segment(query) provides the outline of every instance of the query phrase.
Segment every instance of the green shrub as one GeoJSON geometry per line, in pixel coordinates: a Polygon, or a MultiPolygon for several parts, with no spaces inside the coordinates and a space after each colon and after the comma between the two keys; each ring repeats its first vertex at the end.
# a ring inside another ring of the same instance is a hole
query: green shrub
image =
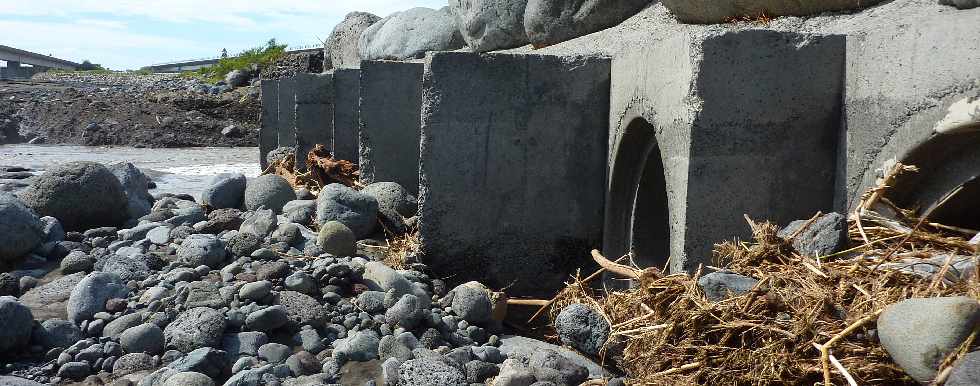
{"type": "Polygon", "coordinates": [[[270,39],[265,46],[252,48],[244,51],[235,56],[220,59],[218,63],[212,66],[195,71],[182,73],[184,77],[197,77],[215,83],[223,79],[229,73],[235,70],[241,70],[250,71],[254,65],[260,70],[266,66],[271,64],[284,54],[287,46],[284,44],[278,44],[275,39],[270,39]]]}

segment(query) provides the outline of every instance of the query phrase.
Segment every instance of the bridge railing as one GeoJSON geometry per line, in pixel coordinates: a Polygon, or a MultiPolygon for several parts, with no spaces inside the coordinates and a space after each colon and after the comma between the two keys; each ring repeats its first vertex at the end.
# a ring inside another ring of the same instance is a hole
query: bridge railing
{"type": "MultiPolygon", "coordinates": [[[[157,67],[166,66],[189,63],[205,61],[214,61],[222,59],[221,55],[212,57],[207,57],[167,62],[151,64],[149,67],[157,67]]],[[[315,49],[321,49],[325,46],[321,43],[317,43],[315,44],[311,44],[299,46],[295,46],[287,45],[286,53],[290,53],[315,49]]],[[[236,56],[230,56],[227,58],[232,58],[236,56]]]]}

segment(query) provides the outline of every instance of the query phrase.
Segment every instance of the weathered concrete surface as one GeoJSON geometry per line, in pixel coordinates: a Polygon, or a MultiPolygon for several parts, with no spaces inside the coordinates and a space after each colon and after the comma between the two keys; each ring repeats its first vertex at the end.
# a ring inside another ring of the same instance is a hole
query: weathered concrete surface
{"type": "Polygon", "coordinates": [[[893,158],[919,166],[921,172],[905,176],[898,184],[911,189],[897,189],[891,193],[897,203],[906,207],[918,205],[925,209],[935,203],[947,192],[977,173],[977,160],[980,156],[975,134],[937,134],[933,129],[946,115],[951,105],[980,92],[980,30],[976,27],[980,21],[980,9],[958,11],[949,7],[945,12],[931,13],[919,12],[888,19],[894,23],[881,22],[874,28],[848,38],[846,95],[847,149],[846,174],[847,206],[852,209],[859,202],[861,193],[873,184],[885,162],[893,158]]]}
{"type": "Polygon", "coordinates": [[[337,158],[351,161],[355,163],[359,162],[358,143],[358,134],[360,122],[360,70],[354,69],[336,69],[333,71],[334,85],[333,146],[333,153],[337,158]]]}
{"type": "Polygon", "coordinates": [[[508,292],[517,295],[550,295],[573,270],[588,265],[589,251],[601,243],[607,133],[610,61],[586,57],[568,58],[534,55],[434,53],[426,61],[422,123],[420,235],[424,260],[440,273],[452,273],[454,281],[480,280],[492,288],[509,287],[508,292]]]}
{"type": "Polygon", "coordinates": [[[750,31],[682,34],[613,60],[610,118],[610,176],[603,250],[607,256],[617,257],[633,250],[639,264],[664,266],[668,259],[671,271],[694,270],[702,263],[711,263],[712,244],[736,235],[749,236],[742,214],[783,223],[832,209],[844,75],[844,39],[840,36],[821,36],[754,30],[750,31]]]}
{"type": "Polygon", "coordinates": [[[690,23],[723,23],[733,18],[746,17],[754,17],[764,15],[771,17],[782,16],[801,16],[812,15],[830,11],[839,11],[859,9],[875,5],[883,0],[728,0],[663,0],[662,2],[680,21],[690,23]]]}
{"type": "Polygon", "coordinates": [[[260,165],[264,171],[267,167],[266,155],[278,146],[278,113],[279,109],[278,100],[278,80],[262,80],[260,84],[262,107],[260,119],[259,143],[260,155],[260,165]]]}
{"type": "Polygon", "coordinates": [[[419,178],[419,153],[422,94],[423,63],[380,61],[363,61],[361,67],[359,152],[361,179],[365,184],[382,181],[399,183],[413,194],[418,194],[419,178]]]}
{"type": "Polygon", "coordinates": [[[295,96],[295,82],[294,78],[281,78],[278,84],[278,114],[277,118],[278,126],[278,147],[284,147],[295,146],[295,105],[296,101],[295,96]]]}
{"type": "Polygon", "coordinates": [[[333,146],[334,89],[333,74],[328,72],[323,74],[297,74],[293,79],[295,83],[295,114],[296,162],[297,170],[306,171],[306,155],[317,144],[322,144],[329,148],[333,146]]]}

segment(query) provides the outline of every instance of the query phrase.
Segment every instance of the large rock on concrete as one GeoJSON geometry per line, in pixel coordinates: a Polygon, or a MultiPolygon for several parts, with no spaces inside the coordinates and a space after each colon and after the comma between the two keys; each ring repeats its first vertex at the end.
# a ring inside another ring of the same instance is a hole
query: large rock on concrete
{"type": "Polygon", "coordinates": [[[976,300],[968,297],[943,297],[934,298],[910,299],[888,306],[880,316],[877,323],[879,338],[883,346],[895,362],[900,366],[913,378],[922,383],[929,383],[937,374],[938,368],[947,355],[958,347],[974,330],[980,320],[980,306],[976,300]]]}
{"type": "Polygon", "coordinates": [[[294,190],[285,179],[280,176],[271,174],[258,177],[248,182],[244,194],[244,205],[246,210],[256,210],[262,207],[272,210],[277,214],[281,212],[283,207],[287,202],[295,200],[297,198],[294,190]]]}
{"type": "Polygon", "coordinates": [[[39,177],[20,195],[26,205],[42,216],[52,216],[60,221],[66,231],[80,231],[103,226],[121,226],[128,218],[128,201],[123,187],[119,180],[103,165],[91,162],[72,162],[55,167],[39,177]]]}
{"type": "Polygon", "coordinates": [[[838,213],[829,213],[819,217],[800,232],[801,227],[807,224],[809,220],[800,220],[794,221],[778,232],[778,236],[785,238],[795,235],[792,241],[794,247],[801,253],[809,256],[818,257],[825,256],[839,251],[845,248],[848,239],[846,218],[838,213]]]}
{"type": "Polygon", "coordinates": [[[397,12],[373,24],[362,32],[359,43],[359,52],[362,59],[367,60],[400,60],[421,58],[429,51],[448,51],[463,48],[464,42],[448,6],[438,10],[420,7],[416,7],[402,12],[397,12]]]}
{"type": "Polygon", "coordinates": [[[555,321],[555,327],[563,344],[574,347],[582,352],[592,356],[597,356],[609,337],[610,327],[607,321],[598,311],[587,305],[576,303],[562,309],[555,321]]]}
{"type": "Polygon", "coordinates": [[[359,51],[359,42],[363,31],[381,19],[380,17],[370,13],[362,12],[352,12],[347,14],[344,20],[334,28],[327,40],[325,49],[333,68],[360,68],[361,57],[359,51]]]}
{"type": "Polygon", "coordinates": [[[525,31],[530,42],[538,47],[549,46],[614,26],[637,13],[650,4],[652,0],[529,0],[524,17],[525,31]]]}
{"type": "Polygon", "coordinates": [[[211,207],[212,209],[241,208],[247,181],[246,177],[242,174],[238,173],[224,173],[218,175],[213,178],[208,188],[203,191],[201,197],[201,204],[211,207]]]}
{"type": "Polygon", "coordinates": [[[136,219],[149,214],[154,202],[154,198],[148,191],[150,180],[144,173],[131,163],[127,162],[109,164],[107,167],[116,177],[123,186],[127,199],[127,210],[129,218],[136,219]]]}
{"type": "Polygon", "coordinates": [[[475,52],[484,52],[519,47],[527,44],[528,40],[524,24],[524,17],[527,6],[529,0],[450,0],[449,5],[455,17],[461,34],[469,48],[475,52]]]}
{"type": "Polygon", "coordinates": [[[378,210],[379,206],[377,200],[370,196],[343,185],[334,183],[327,186],[320,193],[317,199],[317,222],[322,225],[330,221],[336,221],[344,224],[353,231],[358,240],[369,236],[376,229],[378,210]]]}
{"type": "Polygon", "coordinates": [[[93,272],[77,283],[71,293],[66,306],[68,319],[77,323],[90,319],[97,313],[105,311],[107,300],[115,298],[126,298],[130,291],[119,276],[115,274],[102,272],[93,272]]]}
{"type": "Polygon", "coordinates": [[[37,247],[43,240],[43,229],[44,225],[39,218],[16,197],[7,193],[0,193],[0,267],[12,264],[37,247]]]}
{"type": "Polygon", "coordinates": [[[30,339],[34,319],[29,308],[19,302],[16,298],[9,296],[4,296],[0,298],[0,327],[0,351],[5,353],[10,351],[21,352],[28,343],[30,339]]]}
{"type": "Polygon", "coordinates": [[[186,311],[182,313],[164,329],[164,335],[167,347],[187,353],[203,347],[219,347],[226,325],[224,315],[220,311],[206,307],[198,307],[186,311]]]}
{"type": "Polygon", "coordinates": [[[671,11],[681,22],[706,24],[713,23],[723,23],[732,18],[749,16],[750,17],[765,15],[770,17],[787,16],[806,16],[831,11],[855,10],[875,5],[883,0],[728,0],[664,0],[660,2],[671,11]]]}

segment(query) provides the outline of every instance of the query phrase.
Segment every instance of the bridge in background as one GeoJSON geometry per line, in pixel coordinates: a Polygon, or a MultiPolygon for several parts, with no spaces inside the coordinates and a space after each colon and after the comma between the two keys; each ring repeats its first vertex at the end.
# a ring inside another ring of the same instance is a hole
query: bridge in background
{"type": "Polygon", "coordinates": [[[26,78],[51,68],[73,70],[79,67],[78,63],[65,60],[46,55],[39,54],[3,45],[0,45],[0,60],[7,62],[7,66],[0,69],[0,79],[5,79],[26,78]],[[30,65],[32,67],[23,67],[22,64],[30,65]]]}
{"type": "MultiPolygon", "coordinates": [[[[170,62],[154,64],[149,66],[143,67],[142,69],[151,71],[157,73],[177,73],[185,71],[194,71],[202,68],[206,68],[217,64],[221,57],[214,57],[212,58],[204,58],[192,59],[170,62]]],[[[291,54],[309,52],[317,52],[323,49],[323,45],[310,45],[287,50],[286,53],[291,54]]]]}

